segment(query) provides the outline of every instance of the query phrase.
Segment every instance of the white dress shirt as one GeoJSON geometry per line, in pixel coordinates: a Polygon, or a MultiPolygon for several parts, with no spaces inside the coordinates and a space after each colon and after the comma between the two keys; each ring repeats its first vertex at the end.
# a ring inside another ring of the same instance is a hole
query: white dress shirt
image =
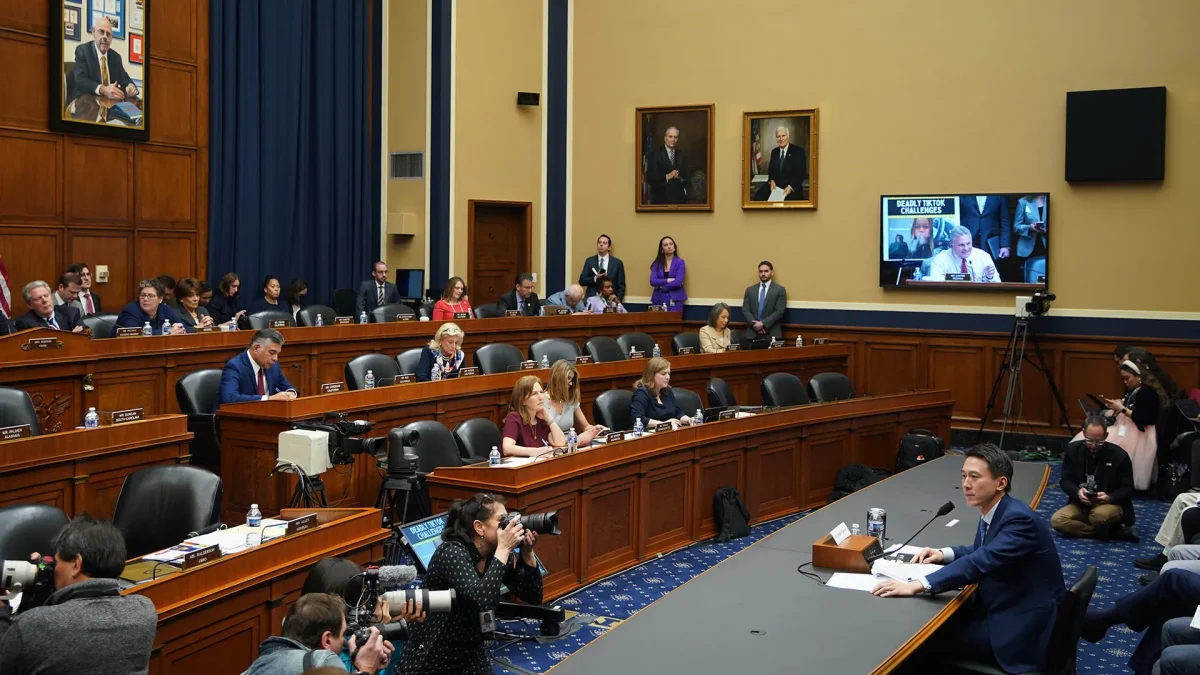
{"type": "Polygon", "coordinates": [[[977,206],[978,204],[978,209],[981,214],[984,210],[987,198],[987,196],[976,196],[977,206]]]}
{"type": "Polygon", "coordinates": [[[608,260],[610,256],[606,255],[604,256],[598,256],[598,266],[595,271],[598,271],[602,269],[607,272],[609,265],[608,260]]]}
{"type": "MultiPolygon", "coordinates": [[[[958,257],[953,249],[946,249],[936,254],[931,264],[928,280],[935,281],[945,281],[947,274],[962,274],[962,259],[958,257]]],[[[973,248],[967,259],[967,271],[971,276],[972,281],[982,283],[986,282],[997,283],[1002,282],[998,270],[993,272],[991,278],[987,278],[985,271],[989,266],[996,267],[990,255],[978,248],[973,248]]]]}

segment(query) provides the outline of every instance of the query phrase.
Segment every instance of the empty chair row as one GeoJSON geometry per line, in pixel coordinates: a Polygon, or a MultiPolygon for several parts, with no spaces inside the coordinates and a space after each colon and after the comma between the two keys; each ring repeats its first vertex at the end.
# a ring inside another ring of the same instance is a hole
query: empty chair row
{"type": "MultiPolygon", "coordinates": [[[[774,373],[765,377],[759,386],[764,405],[771,407],[782,407],[807,404],[814,401],[823,403],[854,398],[853,386],[848,377],[840,373],[828,372],[814,375],[807,384],[800,378],[790,373],[774,373]]],[[[730,407],[738,405],[730,387],[721,378],[715,377],[709,380],[706,390],[706,395],[709,407],[730,407]]]]}

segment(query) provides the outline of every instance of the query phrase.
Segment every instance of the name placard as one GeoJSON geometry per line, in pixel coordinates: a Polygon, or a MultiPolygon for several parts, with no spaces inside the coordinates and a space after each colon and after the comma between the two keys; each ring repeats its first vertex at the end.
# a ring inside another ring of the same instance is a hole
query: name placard
{"type": "Polygon", "coordinates": [[[570,315],[572,314],[572,309],[565,307],[554,307],[552,314],[557,316],[570,315]]]}
{"type": "Polygon", "coordinates": [[[276,319],[269,322],[269,327],[274,329],[281,328],[285,328],[290,326],[290,321],[283,319],[276,319]]]}
{"type": "Polygon", "coordinates": [[[617,309],[613,307],[605,307],[602,313],[607,314],[613,314],[617,313],[617,309]]]}
{"type": "Polygon", "coordinates": [[[736,416],[736,411],[732,410],[723,410],[718,415],[718,420],[727,420],[732,419],[736,416]]]}
{"type": "Polygon", "coordinates": [[[317,514],[313,513],[288,521],[286,529],[286,536],[290,536],[301,532],[316,528],[318,525],[317,518],[317,514]]]}
{"type": "Polygon", "coordinates": [[[654,430],[657,434],[659,432],[670,431],[672,430],[672,423],[668,421],[669,422],[662,422],[656,425],[654,430]]]}
{"type": "Polygon", "coordinates": [[[412,314],[397,314],[397,321],[413,321],[417,318],[412,314]]]}
{"type": "Polygon", "coordinates": [[[607,434],[606,438],[606,442],[609,443],[618,442],[623,440],[623,432],[619,431],[612,431],[607,434]]]}
{"type": "Polygon", "coordinates": [[[778,349],[787,346],[787,342],[777,341],[772,341],[769,345],[768,349],[778,349]]]}
{"type": "Polygon", "coordinates": [[[683,347],[678,350],[678,355],[691,355],[695,353],[694,347],[683,347]]]}
{"type": "Polygon", "coordinates": [[[349,316],[334,316],[334,325],[347,325],[353,323],[353,317],[349,316]]]}
{"type": "Polygon", "coordinates": [[[219,544],[214,544],[183,555],[182,570],[186,571],[212,561],[219,559],[221,555],[219,544]]]}
{"type": "Polygon", "coordinates": [[[126,337],[142,336],[142,328],[134,327],[118,327],[115,332],[115,337],[121,338],[126,337]]]}
{"type": "Polygon", "coordinates": [[[338,393],[344,390],[344,382],[337,382],[320,384],[320,394],[338,393]]]}
{"type": "Polygon", "coordinates": [[[630,351],[628,359],[644,359],[646,356],[644,351],[630,351]]]}
{"type": "Polygon", "coordinates": [[[514,310],[510,309],[505,311],[505,317],[517,317],[521,316],[520,310],[514,310]]]}
{"type": "Polygon", "coordinates": [[[57,349],[63,347],[63,343],[56,338],[51,337],[49,338],[36,338],[30,339],[22,347],[23,350],[46,349],[57,349]]]}
{"type": "Polygon", "coordinates": [[[538,369],[540,365],[535,361],[530,360],[521,362],[520,366],[520,370],[522,371],[538,369]]]}
{"type": "Polygon", "coordinates": [[[737,351],[741,350],[740,349],[740,344],[734,343],[732,343],[728,345],[725,350],[728,352],[737,351]]]}
{"type": "Polygon", "coordinates": [[[661,305],[657,304],[653,304],[648,306],[647,311],[652,312],[660,312],[664,311],[661,305]]]}
{"type": "Polygon", "coordinates": [[[471,366],[459,368],[458,374],[459,378],[474,376],[476,376],[480,373],[478,367],[471,366]]]}
{"type": "Polygon", "coordinates": [[[452,317],[457,320],[473,318],[472,317],[471,313],[467,312],[455,312],[452,317]]]}
{"type": "Polygon", "coordinates": [[[0,441],[8,441],[32,436],[30,424],[23,424],[14,426],[0,428],[0,441]]]}
{"type": "Polygon", "coordinates": [[[969,282],[972,281],[971,275],[968,273],[949,273],[945,274],[945,281],[969,282]]]}
{"type": "Polygon", "coordinates": [[[136,408],[112,412],[112,423],[117,424],[142,420],[144,411],[143,408],[136,408]]]}
{"type": "Polygon", "coordinates": [[[416,382],[415,375],[411,374],[403,374],[397,375],[394,379],[394,384],[406,384],[416,382]]]}
{"type": "Polygon", "coordinates": [[[214,326],[204,326],[195,328],[195,333],[205,333],[220,332],[221,328],[218,326],[212,325],[214,326]]]}
{"type": "Polygon", "coordinates": [[[813,341],[815,345],[822,345],[827,344],[827,338],[817,338],[813,341]]]}
{"type": "Polygon", "coordinates": [[[590,364],[594,362],[593,356],[588,355],[581,355],[577,356],[575,360],[576,364],[590,364]]]}

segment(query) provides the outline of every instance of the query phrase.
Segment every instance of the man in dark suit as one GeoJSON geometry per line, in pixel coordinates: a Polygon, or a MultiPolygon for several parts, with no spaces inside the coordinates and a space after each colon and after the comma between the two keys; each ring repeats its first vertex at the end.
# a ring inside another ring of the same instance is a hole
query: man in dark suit
{"type": "Polygon", "coordinates": [[[671,126],[666,130],[663,146],[652,151],[648,159],[645,177],[650,186],[651,196],[651,204],[686,204],[688,182],[690,178],[690,168],[687,164],[685,155],[676,147],[679,137],[678,128],[671,126]]]}
{"type": "Polygon", "coordinates": [[[1062,569],[1050,528],[1024,503],[1008,495],[1014,468],[1008,456],[993,444],[981,444],[968,449],[962,470],[962,493],[968,504],[982,512],[973,545],[939,549],[923,548],[914,559],[919,563],[945,563],[944,567],[922,579],[906,582],[890,580],[879,583],[872,592],[878,596],[910,596],[926,592],[934,594],[975,583],[979,585],[970,606],[959,612],[954,623],[938,634],[935,642],[928,643],[928,656],[935,659],[956,658],[995,664],[1008,673],[1028,672],[1042,669],[1058,606],[1065,594],[1062,569]]]}
{"type": "Polygon", "coordinates": [[[297,397],[297,391],[284,375],[277,361],[284,342],[282,335],[274,329],[261,329],[255,333],[248,350],[229,360],[223,368],[214,413],[222,404],[264,400],[289,400],[297,397]]]}
{"type": "Polygon", "coordinates": [[[531,273],[519,273],[514,282],[514,288],[500,297],[497,301],[497,305],[501,311],[519,310],[524,316],[534,316],[539,314],[540,304],[539,298],[533,291],[533,279],[531,273]]]}
{"type": "Polygon", "coordinates": [[[586,289],[586,298],[599,294],[600,282],[606,278],[612,280],[616,297],[623,301],[626,288],[625,276],[622,261],[610,255],[611,247],[611,238],[605,234],[601,234],[596,241],[597,255],[589,257],[585,262],[578,283],[586,289]]]}
{"type": "Polygon", "coordinates": [[[370,315],[375,308],[385,304],[399,303],[401,299],[396,285],[387,281],[388,267],[386,263],[379,261],[373,265],[372,279],[362,282],[358,291],[356,302],[356,314],[360,314],[365,311],[370,315]]]}
{"type": "Polygon", "coordinates": [[[112,26],[107,18],[101,18],[95,25],[92,31],[93,41],[76,46],[73,72],[75,83],[75,91],[72,98],[85,95],[97,95],[109,100],[121,101],[128,97],[136,97],[140,92],[124,68],[120,55],[111,49],[112,43],[112,26]]]}
{"type": "Polygon", "coordinates": [[[746,288],[742,308],[743,316],[747,324],[744,335],[747,340],[752,340],[757,337],[769,336],[774,339],[783,339],[782,321],[786,308],[786,288],[773,283],[773,266],[771,262],[764,260],[758,266],[759,283],[746,288]]]}
{"type": "Polygon", "coordinates": [[[51,289],[45,281],[38,280],[27,283],[22,292],[23,299],[30,308],[28,313],[15,320],[14,327],[17,331],[38,328],[46,328],[63,331],[82,332],[84,328],[77,310],[67,306],[54,307],[51,289]]]}
{"type": "Polygon", "coordinates": [[[971,232],[974,246],[1000,259],[1009,258],[1012,234],[1011,221],[1006,198],[998,195],[963,195],[959,197],[960,224],[971,232]],[[993,251],[988,240],[994,236],[998,237],[998,247],[993,251]]]}
{"type": "Polygon", "coordinates": [[[798,146],[790,146],[789,131],[784,127],[779,127],[776,132],[777,146],[772,152],[768,169],[769,189],[773,192],[777,187],[785,191],[785,201],[798,201],[804,199],[803,184],[807,177],[807,165],[805,151],[798,146]]]}

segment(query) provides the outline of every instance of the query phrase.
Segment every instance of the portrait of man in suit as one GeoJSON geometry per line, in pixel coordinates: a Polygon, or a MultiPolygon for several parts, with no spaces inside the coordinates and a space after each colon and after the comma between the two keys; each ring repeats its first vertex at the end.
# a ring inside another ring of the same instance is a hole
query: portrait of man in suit
{"type": "Polygon", "coordinates": [[[124,67],[121,55],[113,49],[113,27],[109,18],[102,18],[93,25],[91,33],[93,40],[79,45],[75,48],[74,71],[75,91],[67,93],[70,98],[86,95],[98,96],[108,100],[119,101],[137,96],[140,91],[124,67]]]}
{"type": "Polygon", "coordinates": [[[148,140],[144,84],[148,59],[144,50],[149,41],[149,25],[126,20],[125,8],[134,6],[134,0],[119,2],[97,3],[89,11],[71,3],[62,3],[64,17],[57,25],[57,34],[52,28],[50,66],[51,96],[60,106],[61,115],[50,115],[50,125],[55,131],[123,138],[130,140],[148,140]],[[82,35],[85,21],[88,35],[82,35]],[[77,17],[72,24],[67,21],[72,16],[77,17]]]}
{"type": "Polygon", "coordinates": [[[638,145],[637,210],[711,210],[712,140],[713,106],[684,108],[638,108],[638,145]]]}
{"type": "Polygon", "coordinates": [[[817,111],[813,110],[744,113],[744,146],[743,208],[815,207],[815,150],[817,111]]]}

